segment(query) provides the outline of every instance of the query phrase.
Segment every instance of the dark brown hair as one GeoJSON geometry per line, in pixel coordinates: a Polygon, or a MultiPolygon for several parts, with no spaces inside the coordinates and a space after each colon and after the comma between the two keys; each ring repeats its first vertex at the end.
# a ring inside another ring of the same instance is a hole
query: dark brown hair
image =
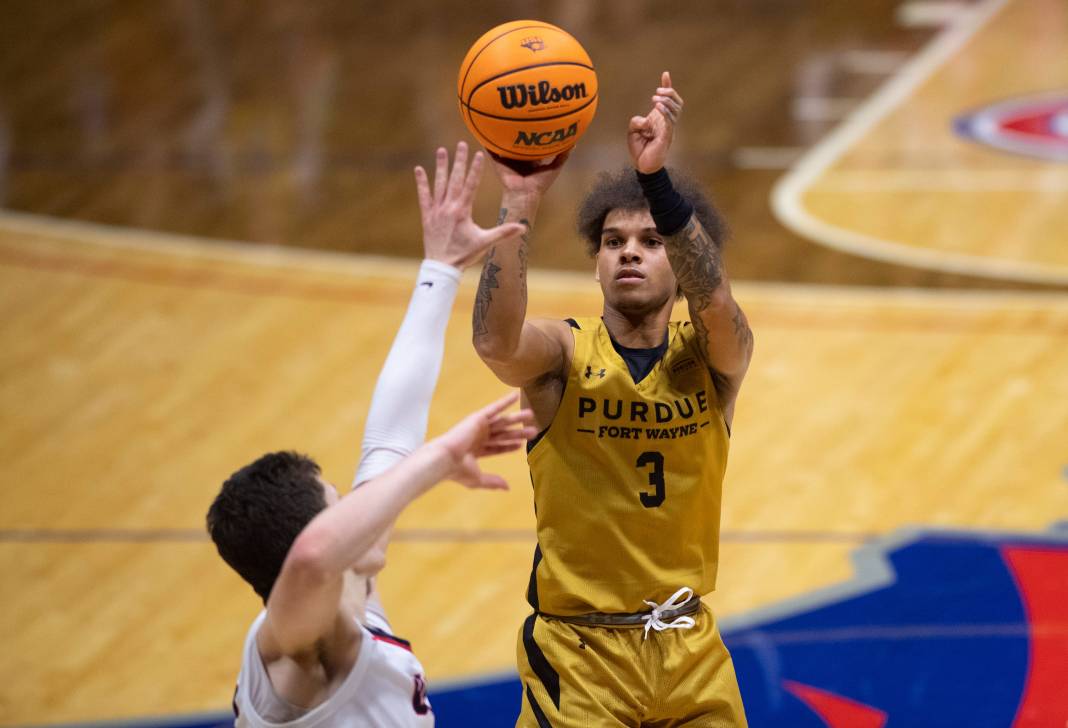
{"type": "Polygon", "coordinates": [[[298,535],[311,520],[326,507],[324,487],[317,477],[321,472],[318,464],[306,456],[291,451],[268,453],[237,471],[226,480],[207,513],[207,529],[221,557],[250,584],[259,596],[266,602],[290,548],[298,535]]]}
{"type": "MultiPolygon", "coordinates": [[[[596,256],[601,244],[601,234],[607,215],[614,209],[635,210],[648,209],[648,204],[638,182],[635,171],[628,167],[616,173],[602,172],[594,185],[586,195],[579,207],[577,215],[577,228],[586,243],[587,251],[591,257],[596,256]]],[[[728,234],[725,220],[696,182],[688,176],[673,169],[668,169],[669,174],[676,190],[693,205],[697,218],[717,246],[721,247],[728,234]]]]}

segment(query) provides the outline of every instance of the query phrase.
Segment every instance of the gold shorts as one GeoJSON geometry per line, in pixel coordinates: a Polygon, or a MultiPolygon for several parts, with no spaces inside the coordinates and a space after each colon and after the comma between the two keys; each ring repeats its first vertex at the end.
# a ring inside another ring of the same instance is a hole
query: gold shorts
{"type": "Polygon", "coordinates": [[[524,693],[518,728],[605,728],[613,726],[671,728],[745,728],[747,724],[731,657],[723,642],[710,607],[702,603],[693,628],[650,631],[646,640],[643,627],[600,627],[571,624],[550,617],[531,615],[520,630],[518,645],[518,666],[524,693]]]}

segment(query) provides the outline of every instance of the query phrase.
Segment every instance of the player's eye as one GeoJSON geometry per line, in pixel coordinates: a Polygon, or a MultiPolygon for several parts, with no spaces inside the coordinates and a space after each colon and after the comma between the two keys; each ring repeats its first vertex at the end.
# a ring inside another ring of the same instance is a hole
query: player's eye
{"type": "Polygon", "coordinates": [[[650,247],[654,247],[658,246],[663,245],[663,241],[657,238],[650,238],[646,240],[646,245],[650,247]]]}
{"type": "Polygon", "coordinates": [[[617,247],[620,245],[620,241],[615,238],[608,238],[603,244],[608,247],[617,247]]]}

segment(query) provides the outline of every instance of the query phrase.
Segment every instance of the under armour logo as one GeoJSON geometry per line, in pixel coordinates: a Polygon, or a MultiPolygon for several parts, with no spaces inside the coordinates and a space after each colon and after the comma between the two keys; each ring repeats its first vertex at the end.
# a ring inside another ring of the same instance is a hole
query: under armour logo
{"type": "Polygon", "coordinates": [[[418,284],[421,286],[425,286],[429,288],[432,288],[434,284],[432,281],[423,281],[418,284]]]}
{"type": "Polygon", "coordinates": [[[520,45],[535,53],[544,49],[544,44],[543,40],[537,37],[524,38],[520,45]]]}
{"type": "Polygon", "coordinates": [[[597,376],[602,379],[606,376],[606,368],[601,368],[598,372],[594,372],[591,366],[587,365],[585,372],[585,376],[588,380],[593,376],[597,376]]]}

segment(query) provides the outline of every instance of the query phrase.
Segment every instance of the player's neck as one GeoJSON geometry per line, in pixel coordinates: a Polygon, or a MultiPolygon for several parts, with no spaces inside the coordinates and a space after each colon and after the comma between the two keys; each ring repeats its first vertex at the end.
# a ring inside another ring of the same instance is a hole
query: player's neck
{"type": "Polygon", "coordinates": [[[640,314],[634,313],[625,313],[614,309],[606,303],[603,310],[602,318],[611,336],[618,344],[628,348],[654,348],[663,343],[672,308],[670,305],[659,310],[648,311],[640,314]]]}

